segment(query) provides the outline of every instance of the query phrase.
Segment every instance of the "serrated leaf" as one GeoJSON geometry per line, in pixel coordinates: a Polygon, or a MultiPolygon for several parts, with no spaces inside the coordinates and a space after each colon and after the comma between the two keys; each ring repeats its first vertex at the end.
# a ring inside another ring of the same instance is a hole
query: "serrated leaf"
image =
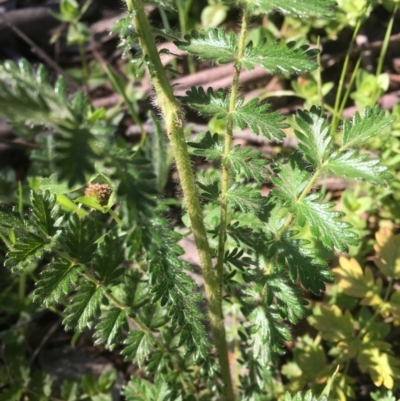
{"type": "Polygon", "coordinates": [[[258,182],[265,182],[265,177],[268,172],[267,167],[266,169],[267,160],[263,157],[261,152],[255,151],[251,147],[247,147],[243,148],[238,145],[231,149],[229,156],[222,162],[229,162],[231,165],[234,172],[238,175],[244,175],[248,179],[253,179],[258,182]]]}
{"type": "Polygon", "coordinates": [[[291,207],[308,184],[309,180],[309,173],[306,168],[305,163],[301,160],[299,152],[291,155],[289,159],[277,161],[273,169],[277,176],[270,178],[276,188],[271,191],[275,196],[280,198],[289,203],[287,207],[291,207]]]}
{"type": "Polygon", "coordinates": [[[59,236],[57,235],[49,239],[44,238],[34,233],[30,233],[26,232],[21,234],[18,238],[18,241],[14,244],[12,249],[7,253],[7,259],[4,264],[6,266],[12,268],[24,268],[29,264],[41,258],[45,252],[51,250],[57,242],[59,236]]]}
{"type": "Polygon", "coordinates": [[[258,10],[264,13],[270,13],[277,10],[283,14],[296,16],[304,18],[311,17],[327,17],[329,18],[334,16],[333,12],[336,6],[336,2],[331,0],[313,0],[311,3],[310,0],[285,0],[284,2],[280,0],[252,0],[250,3],[250,9],[258,10]]]}
{"type": "Polygon", "coordinates": [[[56,195],[51,195],[49,191],[45,191],[42,195],[36,192],[32,191],[31,194],[31,199],[32,211],[35,221],[36,226],[41,230],[44,235],[49,236],[53,236],[57,230],[56,225],[56,220],[58,216],[60,208],[56,203],[56,195]]]}
{"type": "Polygon", "coordinates": [[[130,331],[128,336],[124,343],[125,346],[121,353],[124,357],[125,361],[134,360],[141,368],[152,351],[155,344],[155,341],[151,333],[147,333],[137,330],[130,331]]]}
{"type": "Polygon", "coordinates": [[[204,157],[210,161],[217,160],[221,158],[223,154],[223,146],[222,142],[219,138],[216,132],[213,136],[208,130],[206,133],[200,133],[197,138],[195,142],[188,142],[188,145],[195,149],[193,153],[196,155],[204,157]]]}
{"type": "Polygon", "coordinates": [[[332,281],[331,274],[325,263],[318,255],[317,249],[303,247],[306,241],[290,239],[290,236],[294,234],[290,232],[279,241],[273,240],[271,246],[268,257],[272,257],[276,254],[278,266],[283,267],[286,263],[289,268],[289,273],[291,280],[295,281],[298,279],[303,287],[315,294],[319,294],[325,290],[325,283],[332,281]]]}
{"type": "Polygon", "coordinates": [[[368,107],[363,110],[362,114],[356,112],[352,120],[344,120],[342,129],[343,133],[341,150],[342,150],[359,145],[377,134],[394,121],[394,117],[386,114],[387,113],[378,106],[374,106],[372,109],[368,107]]]}
{"type": "Polygon", "coordinates": [[[215,92],[213,88],[209,87],[206,93],[203,87],[195,87],[193,86],[190,90],[186,92],[186,96],[180,97],[179,98],[182,103],[198,111],[202,115],[213,115],[217,118],[222,118],[228,115],[229,98],[222,88],[215,92]]]}
{"type": "Polygon", "coordinates": [[[378,305],[383,302],[380,296],[380,294],[382,287],[382,280],[378,279],[375,284],[373,272],[367,267],[364,272],[355,258],[347,259],[342,256],[339,260],[340,268],[333,269],[338,284],[344,293],[351,296],[364,299],[360,304],[367,305],[378,305]]]}
{"type": "Polygon", "coordinates": [[[113,308],[104,312],[103,311],[100,321],[95,328],[95,332],[93,336],[95,340],[94,344],[97,345],[104,344],[106,348],[112,351],[115,347],[115,346],[121,342],[122,332],[128,330],[127,318],[127,314],[126,310],[121,309],[117,308],[113,308]]]}
{"type": "Polygon", "coordinates": [[[59,180],[67,180],[70,187],[77,183],[85,183],[88,177],[95,172],[94,167],[95,160],[99,158],[98,154],[95,153],[93,149],[94,143],[94,137],[88,128],[76,128],[72,129],[63,129],[61,134],[57,139],[56,153],[57,155],[55,162],[59,172],[59,180]]]}
{"type": "Polygon", "coordinates": [[[88,282],[79,287],[78,294],[71,300],[71,304],[66,307],[65,312],[66,316],[63,320],[66,330],[74,329],[75,330],[81,332],[87,327],[92,328],[95,319],[99,314],[101,301],[104,295],[102,287],[97,287],[95,284],[88,282]]]}
{"type": "Polygon", "coordinates": [[[255,135],[259,135],[260,133],[268,139],[274,138],[280,140],[284,137],[282,130],[290,126],[283,122],[286,118],[277,112],[267,112],[271,106],[266,103],[260,103],[258,98],[254,98],[247,103],[243,105],[243,97],[237,103],[233,116],[233,117],[239,127],[243,130],[247,125],[255,135]]]}
{"type": "Polygon", "coordinates": [[[315,237],[320,239],[326,247],[333,247],[341,252],[347,252],[349,245],[358,245],[358,235],[348,229],[352,227],[349,223],[339,220],[345,215],[341,212],[332,211],[332,207],[336,205],[332,202],[326,203],[320,203],[314,202],[322,195],[315,193],[306,197],[295,205],[297,221],[301,228],[307,223],[311,232],[315,237]]]}
{"type": "Polygon", "coordinates": [[[92,264],[92,267],[96,273],[97,278],[105,285],[107,285],[111,283],[119,277],[123,273],[123,269],[120,266],[124,260],[124,254],[122,249],[120,245],[117,240],[113,239],[108,235],[104,237],[104,241],[100,243],[92,264]]]}
{"type": "Polygon", "coordinates": [[[78,262],[84,264],[90,262],[96,250],[97,246],[95,242],[98,236],[97,229],[95,222],[89,217],[81,219],[77,214],[72,214],[67,224],[67,228],[65,232],[65,246],[69,256],[78,262]]]}
{"type": "Polygon", "coordinates": [[[300,110],[296,113],[295,120],[299,128],[294,130],[295,134],[300,141],[298,145],[299,149],[304,153],[304,157],[316,168],[320,167],[325,161],[329,154],[330,149],[332,145],[332,138],[329,132],[329,126],[326,125],[326,120],[327,116],[322,111],[322,109],[313,106],[309,112],[300,110]]]}
{"type": "Polygon", "coordinates": [[[305,299],[301,298],[302,292],[297,288],[296,288],[288,282],[287,278],[280,275],[268,275],[265,279],[267,287],[268,295],[272,303],[272,299],[275,298],[278,311],[282,314],[282,318],[286,318],[293,324],[297,323],[299,319],[301,319],[309,313],[305,306],[309,304],[305,299]]]}
{"type": "Polygon", "coordinates": [[[280,41],[271,43],[267,43],[266,39],[262,39],[255,47],[251,41],[246,47],[243,58],[240,61],[247,70],[252,70],[256,64],[273,74],[284,73],[284,74],[303,73],[317,69],[318,67],[317,63],[312,59],[319,51],[315,49],[310,49],[306,46],[295,47],[297,43],[293,42],[284,43],[280,41]]]}
{"type": "Polygon", "coordinates": [[[384,275],[391,278],[396,280],[400,278],[400,234],[394,235],[388,230],[382,230],[376,233],[376,243],[374,246],[375,251],[378,253],[378,257],[375,262],[377,266],[384,275]]]}
{"type": "Polygon", "coordinates": [[[271,354],[273,353],[283,353],[283,351],[285,341],[290,341],[290,334],[288,328],[281,324],[281,316],[272,309],[265,306],[259,306],[254,309],[248,317],[251,328],[251,334],[252,348],[254,356],[264,367],[271,361],[271,354]]]}
{"type": "Polygon", "coordinates": [[[234,61],[237,50],[237,41],[236,34],[232,32],[227,34],[224,29],[211,29],[198,31],[192,31],[190,35],[186,35],[185,38],[186,42],[180,41],[175,41],[174,44],[179,48],[186,51],[190,54],[195,55],[204,60],[213,60],[220,64],[225,64],[234,61]]]}
{"type": "Polygon", "coordinates": [[[46,269],[41,272],[39,279],[36,284],[36,288],[34,292],[34,301],[38,300],[48,307],[52,304],[60,302],[63,296],[68,294],[70,291],[72,286],[76,284],[80,270],[79,266],[65,260],[57,261],[47,265],[46,269]]]}
{"type": "Polygon", "coordinates": [[[228,191],[227,196],[228,201],[235,207],[239,208],[244,212],[251,212],[255,213],[259,212],[263,205],[265,198],[262,197],[259,189],[249,186],[245,186],[242,184],[237,183],[232,186],[228,191]]]}
{"type": "Polygon", "coordinates": [[[331,155],[321,170],[332,173],[339,177],[357,179],[361,179],[377,185],[383,186],[387,183],[384,181],[392,176],[387,173],[388,168],[386,166],[380,165],[378,159],[370,159],[368,154],[360,154],[355,148],[344,153],[339,154],[335,152],[335,153],[331,155]]]}

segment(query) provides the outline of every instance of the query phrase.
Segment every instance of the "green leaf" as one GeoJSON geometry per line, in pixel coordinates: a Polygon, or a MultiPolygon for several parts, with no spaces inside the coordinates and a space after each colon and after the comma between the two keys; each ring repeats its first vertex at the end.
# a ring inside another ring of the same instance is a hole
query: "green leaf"
{"type": "Polygon", "coordinates": [[[202,115],[212,115],[218,118],[223,118],[228,115],[229,99],[228,95],[224,91],[223,89],[220,89],[216,92],[214,92],[213,88],[209,87],[206,93],[203,87],[199,87],[197,88],[193,86],[190,90],[186,92],[186,96],[179,97],[182,103],[198,111],[202,115]]]}
{"type": "Polygon", "coordinates": [[[245,186],[241,183],[236,183],[228,190],[227,197],[228,201],[235,207],[239,208],[244,212],[250,212],[255,213],[259,212],[262,207],[265,200],[262,196],[259,188],[254,188],[251,186],[245,186]]]}
{"type": "Polygon", "coordinates": [[[50,251],[54,247],[58,240],[58,235],[48,239],[31,232],[30,233],[26,232],[18,236],[17,241],[7,255],[7,259],[4,264],[8,267],[13,268],[24,268],[29,264],[41,258],[46,251],[50,251]]]}
{"type": "Polygon", "coordinates": [[[346,252],[349,245],[358,245],[358,235],[349,230],[351,224],[338,220],[345,215],[344,213],[331,210],[336,205],[332,202],[323,204],[314,202],[322,195],[314,193],[308,196],[296,204],[297,220],[298,224],[302,227],[307,223],[309,226],[312,234],[321,240],[325,246],[334,248],[341,252],[346,252]]]}
{"type": "Polygon", "coordinates": [[[61,135],[57,139],[56,152],[57,156],[55,160],[56,167],[58,168],[60,180],[68,180],[69,185],[72,186],[77,183],[85,183],[88,177],[95,172],[94,161],[100,157],[93,151],[94,143],[94,137],[88,128],[74,128],[72,129],[62,129],[61,135]]]}
{"type": "Polygon", "coordinates": [[[259,132],[268,139],[275,138],[280,140],[285,136],[281,130],[290,126],[282,121],[286,118],[277,112],[267,112],[271,106],[266,103],[260,103],[258,98],[254,98],[244,105],[243,104],[244,98],[240,98],[237,104],[233,116],[239,128],[244,129],[247,125],[255,135],[259,135],[259,132]]]}
{"type": "Polygon", "coordinates": [[[286,159],[277,160],[273,168],[276,175],[270,178],[276,188],[272,190],[273,195],[282,199],[288,203],[288,207],[293,207],[293,205],[297,200],[298,197],[308,184],[310,175],[304,162],[300,157],[300,153],[296,152],[296,153],[291,154],[290,158],[286,159]]]}
{"type": "Polygon", "coordinates": [[[217,160],[222,158],[223,152],[223,143],[219,138],[216,132],[213,136],[208,130],[206,133],[200,133],[197,137],[195,142],[187,142],[188,145],[195,149],[193,152],[196,155],[204,157],[210,161],[217,160]]]}
{"type": "Polygon", "coordinates": [[[130,331],[128,336],[124,343],[125,346],[121,353],[124,357],[125,361],[135,361],[141,368],[152,351],[155,344],[155,341],[151,333],[147,333],[137,330],[130,331]]]}
{"type": "Polygon", "coordinates": [[[85,218],[81,218],[76,214],[72,214],[67,224],[67,228],[64,236],[66,251],[70,257],[83,264],[90,262],[96,250],[97,246],[95,242],[98,236],[98,229],[94,221],[89,217],[85,218]]]}
{"type": "Polygon", "coordinates": [[[326,120],[327,116],[322,111],[322,109],[313,106],[310,111],[305,111],[299,110],[294,118],[299,128],[294,130],[295,134],[300,141],[298,145],[299,149],[303,152],[306,159],[308,161],[316,168],[320,167],[325,161],[329,154],[330,149],[332,145],[332,138],[329,132],[329,126],[326,126],[326,120]]]}
{"type": "Polygon", "coordinates": [[[343,153],[336,153],[332,154],[324,165],[322,171],[330,172],[339,177],[357,179],[361,179],[373,184],[384,186],[386,183],[386,179],[390,179],[391,175],[387,171],[387,167],[379,164],[379,159],[370,159],[368,153],[360,154],[358,150],[353,149],[343,153]]]}
{"type": "Polygon", "coordinates": [[[56,261],[47,265],[46,269],[41,272],[40,277],[36,284],[36,288],[34,292],[34,301],[38,300],[48,307],[52,304],[60,302],[63,296],[68,294],[70,291],[72,286],[76,284],[80,270],[80,267],[66,260],[56,261]]]}
{"type": "Polygon", "coordinates": [[[341,151],[350,147],[359,145],[377,134],[394,121],[394,116],[387,115],[385,111],[378,106],[376,106],[371,109],[369,107],[363,110],[362,114],[356,112],[352,120],[344,120],[342,129],[343,133],[341,151]]]}
{"type": "Polygon", "coordinates": [[[185,35],[186,42],[180,41],[175,41],[174,44],[179,48],[186,51],[191,54],[195,55],[204,60],[213,60],[220,64],[225,64],[234,61],[237,50],[237,41],[236,34],[232,32],[227,34],[224,29],[211,29],[198,31],[192,31],[190,35],[185,35]]]}
{"type": "Polygon", "coordinates": [[[45,191],[42,195],[36,192],[32,191],[31,194],[31,199],[32,211],[34,218],[36,226],[41,230],[43,234],[47,236],[54,236],[57,230],[56,226],[58,225],[56,220],[58,216],[60,208],[56,203],[56,196],[49,193],[51,192],[45,191]]]}
{"type": "Polygon", "coordinates": [[[332,275],[326,264],[318,255],[318,250],[311,248],[306,248],[308,241],[302,240],[295,240],[290,237],[297,233],[289,232],[285,237],[278,241],[272,239],[268,256],[273,258],[276,254],[278,266],[281,268],[287,264],[289,268],[289,273],[291,280],[296,281],[298,278],[300,282],[305,289],[317,294],[325,290],[325,282],[332,282],[332,275]]]}
{"type": "Polygon", "coordinates": [[[309,49],[307,45],[303,46],[297,47],[295,42],[284,43],[279,41],[272,43],[267,43],[266,39],[262,39],[255,47],[251,41],[246,47],[243,58],[240,60],[245,68],[249,70],[253,69],[255,65],[259,65],[272,74],[282,73],[286,74],[297,73],[297,74],[315,70],[318,66],[316,62],[312,59],[319,51],[315,49],[309,49]]]}
{"type": "Polygon", "coordinates": [[[149,381],[138,377],[131,377],[129,384],[125,386],[123,390],[123,394],[126,398],[127,401],[164,401],[170,393],[167,382],[160,380],[156,381],[154,384],[149,381]]]}
{"type": "Polygon", "coordinates": [[[125,271],[120,267],[124,260],[124,253],[120,243],[109,235],[106,235],[100,244],[96,253],[91,267],[94,269],[97,277],[104,285],[108,285],[112,283],[125,271]]]}
{"type": "Polygon", "coordinates": [[[66,316],[63,321],[66,329],[67,330],[73,329],[80,332],[84,330],[87,327],[91,328],[100,311],[100,306],[103,296],[103,287],[98,287],[92,283],[88,282],[79,287],[78,294],[71,300],[71,304],[66,307],[65,312],[66,316]]]}
{"type": "Polygon", "coordinates": [[[238,175],[244,175],[248,179],[253,179],[258,182],[264,182],[266,175],[269,171],[267,170],[266,165],[268,161],[262,156],[262,152],[254,151],[252,147],[245,147],[243,148],[238,145],[231,149],[229,156],[223,161],[231,164],[233,171],[238,175]]]}
{"type": "Polygon", "coordinates": [[[133,28],[132,20],[135,14],[134,10],[126,14],[126,16],[120,19],[116,22],[114,26],[111,30],[111,33],[117,33],[120,41],[118,45],[119,49],[121,47],[123,48],[122,57],[124,57],[128,53],[139,36],[133,28]]]}
{"type": "Polygon", "coordinates": [[[285,14],[296,16],[304,18],[311,17],[327,17],[329,18],[334,17],[334,10],[336,6],[336,2],[331,0],[287,0],[283,1],[279,0],[250,0],[250,8],[265,13],[270,13],[274,11],[278,11],[285,14]]]}
{"type": "Polygon", "coordinates": [[[115,346],[121,342],[123,331],[128,331],[127,316],[127,311],[117,308],[113,308],[102,313],[100,322],[95,326],[95,332],[93,336],[95,340],[94,343],[96,345],[104,344],[106,348],[112,351],[115,347],[115,346]]]}
{"type": "Polygon", "coordinates": [[[301,291],[289,283],[288,279],[282,275],[278,274],[273,274],[265,277],[265,283],[267,286],[267,295],[270,304],[275,297],[278,310],[281,314],[282,318],[286,318],[293,324],[297,323],[299,319],[301,319],[308,314],[308,310],[305,306],[309,304],[306,300],[301,298],[301,291]]]}
{"type": "MultiPolygon", "coordinates": [[[[269,307],[265,306],[259,306],[255,308],[248,317],[251,330],[251,338],[253,354],[255,359],[259,360],[260,363],[265,366],[271,361],[272,353],[284,354],[284,345],[285,341],[290,341],[290,333],[288,328],[281,323],[282,319],[280,315],[274,310],[274,304],[269,307]]],[[[253,295],[257,300],[258,294],[254,293],[253,295]]]]}

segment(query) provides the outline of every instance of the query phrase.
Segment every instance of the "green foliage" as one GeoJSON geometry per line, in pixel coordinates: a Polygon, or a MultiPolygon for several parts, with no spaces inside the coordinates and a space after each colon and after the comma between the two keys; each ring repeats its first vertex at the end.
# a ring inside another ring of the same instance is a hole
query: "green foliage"
{"type": "MultiPolygon", "coordinates": [[[[359,244],[359,237],[345,216],[318,186],[320,177],[328,175],[384,186],[390,175],[386,166],[361,148],[394,121],[377,107],[367,108],[350,120],[344,120],[338,136],[323,109],[316,106],[298,111],[293,119],[287,119],[257,97],[246,101],[238,94],[241,70],[258,66],[273,74],[302,74],[315,70],[317,50],[291,42],[266,40],[249,41],[245,33],[227,33],[223,28],[195,31],[174,43],[182,50],[201,59],[222,64],[233,63],[234,78],[231,92],[193,87],[175,103],[168,97],[172,92],[163,79],[153,80],[170,139],[189,217],[185,220],[190,232],[180,235],[180,201],[165,199],[162,193],[169,173],[162,124],[151,115],[156,134],[149,140],[143,132],[140,144],[133,146],[122,138],[113,136],[113,127],[103,109],[94,109],[80,91],[69,101],[64,80],[59,79],[53,87],[43,66],[35,72],[25,60],[18,65],[7,61],[0,68],[0,113],[19,129],[24,124],[47,130],[44,137],[33,130],[28,138],[38,146],[32,159],[33,166],[27,186],[9,197],[15,207],[0,207],[0,234],[8,250],[4,264],[16,274],[31,274],[36,285],[30,297],[38,304],[62,310],[64,328],[78,333],[91,328],[95,344],[118,353],[141,369],[140,376],[134,374],[122,392],[127,400],[230,400],[230,359],[235,370],[237,399],[259,400],[272,399],[269,395],[279,355],[285,354],[291,338],[291,328],[310,313],[307,290],[319,297],[333,277],[326,261],[334,250],[344,252],[359,244]],[[271,140],[283,140],[286,131],[292,131],[298,142],[297,149],[266,160],[261,151],[231,143],[235,132],[246,129],[271,140]],[[183,128],[181,103],[204,116],[222,119],[227,128],[223,138],[206,131],[187,143],[183,135],[174,141],[183,128]],[[200,258],[200,274],[195,277],[179,243],[192,233],[200,258]],[[196,174],[188,194],[184,186],[194,177],[186,145],[192,153],[212,163],[218,169],[196,174]],[[224,316],[233,322],[225,332],[224,316]],[[260,189],[267,186],[272,190],[264,197],[260,189]],[[200,207],[193,216],[193,204],[200,207]],[[102,189],[104,197],[95,191],[102,189]]],[[[293,352],[294,361],[282,371],[291,381],[287,387],[292,392],[301,391],[317,377],[321,384],[329,381],[337,364],[348,364],[329,384],[340,399],[352,394],[352,383],[348,373],[349,361],[355,360],[360,371],[369,374],[373,383],[391,389],[400,375],[400,366],[392,353],[392,345],[382,340],[389,324],[377,318],[398,320],[400,300],[391,284],[400,277],[398,236],[377,236],[377,267],[382,277],[376,278],[370,270],[362,270],[355,260],[341,259],[342,270],[333,270],[345,295],[361,299],[359,311],[334,305],[312,309],[311,324],[319,330],[321,340],[332,345],[331,364],[322,346],[304,338],[293,352]],[[390,283],[382,298],[383,281],[390,283]]],[[[241,2],[244,26],[251,14],[277,12],[304,17],[329,17],[334,3],[330,1],[259,1],[241,2]]],[[[152,77],[165,77],[146,40],[158,31],[143,32],[141,8],[133,9],[135,2],[127,2],[130,12],[115,26],[126,55],[139,38],[152,77]]],[[[63,383],[60,394],[66,399],[100,399],[114,381],[112,374],[97,381],[88,375],[82,379],[82,392],[72,382],[63,383]]],[[[14,384],[9,384],[0,393],[0,399],[20,399],[32,389],[29,365],[22,363],[14,384]]],[[[63,0],[59,17],[76,29],[83,11],[74,0],[63,0]]],[[[327,401],[329,389],[318,398],[310,392],[284,395],[286,401],[327,401]]],[[[108,72],[134,119],[135,114],[122,82],[108,72]]],[[[47,376],[42,376],[37,393],[46,401],[50,396],[47,376]]],[[[166,9],[170,2],[157,2],[166,9]]]]}

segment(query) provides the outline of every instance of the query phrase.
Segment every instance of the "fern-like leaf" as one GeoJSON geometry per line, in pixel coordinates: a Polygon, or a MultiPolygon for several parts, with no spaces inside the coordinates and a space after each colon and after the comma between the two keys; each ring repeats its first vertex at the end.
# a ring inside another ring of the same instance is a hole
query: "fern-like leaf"
{"type": "Polygon", "coordinates": [[[60,220],[58,220],[60,207],[56,203],[56,199],[55,195],[51,195],[49,191],[45,191],[43,195],[38,192],[32,192],[31,197],[32,213],[34,217],[35,226],[38,227],[43,234],[50,237],[56,233],[60,220]]]}
{"type": "Polygon", "coordinates": [[[95,242],[97,235],[97,228],[93,220],[89,218],[80,219],[77,214],[72,214],[67,224],[65,232],[65,246],[69,256],[79,263],[87,263],[91,261],[96,250],[97,246],[95,242]]]}
{"type": "Polygon", "coordinates": [[[305,164],[301,159],[299,153],[293,153],[288,161],[283,159],[276,161],[274,168],[273,167],[276,176],[270,178],[275,187],[272,191],[273,195],[286,201],[288,207],[293,208],[295,202],[307,185],[309,180],[309,174],[307,171],[305,164]]]}
{"type": "Polygon", "coordinates": [[[298,224],[302,227],[308,222],[311,232],[315,237],[320,238],[324,245],[328,247],[333,247],[341,252],[347,252],[349,245],[358,245],[358,235],[349,230],[351,224],[338,220],[345,215],[341,212],[336,212],[332,210],[334,203],[319,203],[315,202],[322,194],[312,194],[296,204],[297,220],[298,224]]]}
{"type": "Polygon", "coordinates": [[[394,117],[386,114],[387,113],[378,106],[374,106],[372,109],[368,107],[363,110],[362,114],[356,112],[352,120],[344,120],[342,129],[343,133],[341,150],[347,149],[347,148],[359,145],[377,134],[394,121],[394,117]]]}
{"type": "Polygon", "coordinates": [[[238,208],[244,212],[251,212],[257,214],[262,206],[264,199],[261,195],[260,190],[252,187],[253,186],[245,186],[239,183],[235,183],[229,190],[226,196],[228,200],[233,206],[238,208]]]}
{"type": "Polygon", "coordinates": [[[240,98],[234,112],[233,116],[238,126],[243,129],[247,126],[251,129],[254,134],[259,135],[260,133],[267,138],[274,138],[280,140],[284,137],[282,130],[290,126],[282,121],[286,118],[277,112],[267,112],[271,106],[266,103],[260,103],[258,98],[253,99],[243,105],[243,98],[240,98]]]}
{"type": "Polygon", "coordinates": [[[119,243],[108,235],[104,239],[104,241],[100,243],[98,249],[95,254],[93,262],[91,266],[94,270],[99,281],[101,281],[104,285],[108,285],[114,282],[119,277],[123,274],[124,270],[120,266],[124,259],[124,255],[119,243]]]}
{"type": "Polygon", "coordinates": [[[100,306],[102,299],[104,296],[102,287],[97,287],[95,284],[88,282],[79,287],[77,295],[71,300],[71,304],[65,309],[66,316],[62,322],[67,330],[73,329],[81,332],[87,327],[92,328],[94,321],[98,316],[100,312],[100,306]]]}
{"type": "Polygon", "coordinates": [[[141,368],[152,351],[155,345],[155,341],[151,333],[146,333],[142,331],[136,330],[130,331],[128,336],[124,343],[125,346],[121,353],[124,357],[126,361],[133,360],[137,363],[141,368]]]}
{"type": "Polygon", "coordinates": [[[313,0],[312,2],[308,0],[287,0],[283,1],[277,0],[251,0],[249,4],[250,8],[264,13],[270,13],[273,11],[278,11],[284,14],[302,17],[302,18],[313,17],[326,17],[330,18],[334,16],[333,12],[337,2],[330,0],[313,0]]]}
{"type": "Polygon", "coordinates": [[[34,292],[34,299],[41,302],[48,307],[49,306],[55,303],[60,302],[63,296],[69,294],[72,286],[76,284],[81,268],[77,265],[65,260],[62,260],[57,262],[53,262],[47,265],[46,269],[42,271],[36,285],[37,287],[34,292]]]}
{"type": "Polygon", "coordinates": [[[316,249],[303,246],[307,245],[307,241],[290,239],[296,233],[290,232],[279,241],[273,240],[269,251],[268,256],[272,257],[276,255],[278,267],[282,268],[287,265],[289,269],[289,275],[292,281],[299,281],[304,288],[318,295],[325,290],[325,283],[333,281],[331,271],[327,268],[327,264],[319,257],[316,249]]]}
{"type": "Polygon", "coordinates": [[[251,70],[253,69],[255,65],[259,65],[269,72],[274,74],[281,73],[289,74],[293,73],[297,73],[297,74],[315,70],[318,66],[316,62],[312,59],[319,51],[315,49],[310,49],[306,46],[295,47],[297,43],[293,42],[285,43],[278,41],[271,43],[267,43],[263,38],[255,47],[251,41],[246,47],[243,59],[241,61],[246,69],[251,70]]]}
{"type": "Polygon", "coordinates": [[[271,304],[274,298],[276,301],[277,308],[283,319],[288,319],[293,324],[297,323],[299,319],[301,319],[309,313],[306,306],[309,303],[301,297],[301,291],[290,284],[287,278],[282,275],[269,275],[265,277],[265,282],[267,286],[267,303],[271,304]]]}
{"type": "Polygon", "coordinates": [[[266,169],[267,160],[262,157],[262,153],[258,151],[254,151],[252,147],[247,147],[243,148],[238,145],[231,149],[229,156],[225,159],[231,164],[233,171],[238,175],[244,175],[248,179],[253,179],[260,183],[265,181],[265,177],[268,172],[267,167],[266,169]]]}
{"type": "Polygon", "coordinates": [[[57,244],[59,233],[51,238],[45,238],[32,232],[22,232],[17,241],[7,255],[7,259],[4,265],[13,269],[21,269],[25,267],[29,264],[36,261],[42,257],[44,253],[49,251],[57,244]]]}
{"type": "Polygon", "coordinates": [[[299,128],[293,131],[300,141],[298,148],[304,153],[304,157],[316,168],[320,167],[325,161],[328,156],[332,146],[332,138],[329,132],[329,127],[325,125],[327,116],[322,111],[322,109],[313,106],[309,112],[299,110],[296,115],[295,120],[299,128]]]}
{"type": "Polygon", "coordinates": [[[208,116],[209,115],[213,115],[217,118],[222,118],[226,117],[228,112],[229,98],[226,93],[224,93],[223,89],[219,89],[218,91],[214,92],[213,88],[209,87],[206,93],[203,87],[193,87],[188,91],[186,92],[186,96],[179,97],[182,103],[196,110],[202,115],[208,116]]]}
{"type": "Polygon", "coordinates": [[[208,131],[205,133],[201,133],[197,136],[196,141],[192,142],[188,142],[188,145],[195,149],[193,152],[196,155],[204,157],[210,161],[217,160],[222,158],[223,152],[223,144],[216,133],[213,135],[208,131]]]}
{"type": "Polygon", "coordinates": [[[386,180],[391,178],[391,175],[387,171],[387,167],[379,164],[379,159],[370,159],[368,154],[360,154],[357,150],[353,149],[341,154],[333,153],[323,167],[322,171],[327,171],[334,174],[339,177],[365,180],[373,184],[384,186],[386,180]]]}
{"type": "Polygon", "coordinates": [[[176,41],[174,42],[177,47],[204,60],[213,60],[220,64],[225,64],[234,61],[237,50],[237,40],[235,32],[227,34],[224,29],[219,29],[212,29],[197,31],[192,31],[190,35],[186,35],[185,38],[186,42],[182,41],[176,41]]]}
{"type": "Polygon", "coordinates": [[[97,345],[104,344],[107,349],[113,350],[117,344],[121,342],[123,332],[128,330],[127,318],[127,314],[125,310],[117,308],[112,308],[102,313],[101,319],[99,323],[95,326],[95,332],[93,336],[95,340],[94,344],[97,345]]]}

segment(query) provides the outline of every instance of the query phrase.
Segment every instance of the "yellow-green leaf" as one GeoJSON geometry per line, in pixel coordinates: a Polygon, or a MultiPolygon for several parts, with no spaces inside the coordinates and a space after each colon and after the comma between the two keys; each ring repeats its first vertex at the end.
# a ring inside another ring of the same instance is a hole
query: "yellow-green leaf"
{"type": "Polygon", "coordinates": [[[319,316],[313,316],[312,321],[313,326],[318,330],[323,338],[329,341],[339,342],[340,341],[351,341],[353,337],[354,325],[353,319],[349,311],[347,311],[343,314],[339,307],[333,305],[328,308],[321,308],[319,316]]]}
{"type": "Polygon", "coordinates": [[[341,267],[333,269],[336,281],[344,293],[351,296],[359,298],[363,298],[361,304],[366,305],[378,305],[383,301],[379,295],[382,287],[382,282],[379,278],[375,283],[371,269],[367,268],[363,271],[363,270],[355,258],[348,259],[342,256],[339,260],[340,266],[341,267]]]}
{"type": "Polygon", "coordinates": [[[383,274],[394,279],[400,279],[400,234],[395,235],[391,232],[387,230],[383,230],[376,233],[376,239],[377,243],[373,246],[378,255],[376,262],[377,267],[380,269],[383,274]]]}

